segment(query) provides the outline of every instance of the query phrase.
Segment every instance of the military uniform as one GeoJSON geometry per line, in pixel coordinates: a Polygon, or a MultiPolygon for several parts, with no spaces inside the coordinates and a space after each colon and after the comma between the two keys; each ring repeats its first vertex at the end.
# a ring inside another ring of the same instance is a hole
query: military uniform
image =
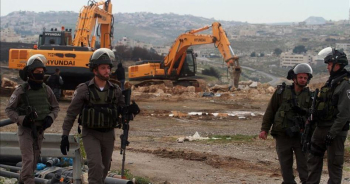
{"type": "Polygon", "coordinates": [[[261,130],[268,133],[272,125],[271,134],[276,141],[276,150],[279,160],[283,179],[283,183],[295,183],[293,171],[293,151],[296,157],[297,168],[301,182],[305,182],[308,174],[307,172],[306,157],[302,151],[300,130],[307,117],[306,111],[311,105],[311,94],[308,88],[304,88],[299,94],[295,93],[293,85],[280,85],[273,95],[269,103],[264,116],[263,119],[261,130]],[[297,111],[294,109],[300,109],[297,111]],[[299,111],[303,111],[303,114],[299,111]]]}
{"type": "Polygon", "coordinates": [[[341,183],[342,177],[342,172],[344,160],[344,144],[349,130],[350,112],[350,74],[345,69],[334,77],[331,77],[321,89],[316,104],[316,114],[315,118],[316,124],[316,128],[311,139],[311,145],[310,154],[308,159],[309,175],[307,182],[311,184],[319,183],[322,172],[323,162],[323,157],[326,150],[327,150],[327,154],[329,178],[328,183],[333,184],[341,183]],[[326,134],[330,134],[334,139],[331,145],[327,146],[325,140],[326,134]]]}
{"type": "Polygon", "coordinates": [[[114,129],[117,125],[117,107],[125,104],[123,95],[120,88],[109,81],[107,81],[106,86],[102,90],[95,85],[94,79],[93,79],[87,83],[80,84],[76,89],[71,103],[69,107],[62,127],[63,129],[63,134],[68,136],[71,129],[78,114],[80,114],[80,121],[83,127],[82,134],[83,142],[87,157],[89,170],[88,172],[89,178],[88,180],[90,184],[99,184],[104,183],[104,180],[110,168],[112,154],[114,149],[115,134],[114,129]]]}
{"type": "Polygon", "coordinates": [[[63,85],[63,81],[61,76],[57,73],[56,73],[52,75],[47,79],[47,83],[53,91],[55,95],[57,100],[59,101],[61,96],[61,86],[63,85]]]}
{"type": "Polygon", "coordinates": [[[5,110],[6,114],[12,121],[17,123],[18,129],[19,144],[22,156],[22,168],[20,176],[20,181],[25,183],[34,184],[34,175],[33,175],[38,159],[40,156],[41,145],[44,137],[44,131],[42,127],[45,117],[50,116],[53,120],[57,117],[59,109],[58,103],[52,91],[49,87],[42,83],[42,88],[37,90],[33,90],[28,83],[24,83],[17,88],[16,89],[11,96],[8,104],[5,110]],[[26,114],[25,110],[28,105],[34,108],[37,112],[38,116],[35,122],[35,126],[37,130],[37,139],[36,144],[32,134],[32,128],[22,126],[26,114]],[[34,145],[39,146],[36,149],[34,145]],[[28,99],[29,104],[26,103],[28,99]]]}

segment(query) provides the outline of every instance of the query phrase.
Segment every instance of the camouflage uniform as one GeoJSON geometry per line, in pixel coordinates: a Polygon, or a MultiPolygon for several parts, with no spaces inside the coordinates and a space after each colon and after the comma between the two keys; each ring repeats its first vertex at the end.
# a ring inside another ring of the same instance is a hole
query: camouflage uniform
{"type": "Polygon", "coordinates": [[[291,109],[293,108],[292,102],[294,98],[297,102],[299,108],[306,110],[311,106],[311,97],[308,88],[304,88],[299,94],[295,94],[293,85],[288,86],[280,85],[273,95],[269,103],[263,118],[261,130],[268,133],[272,125],[271,134],[276,141],[276,150],[280,164],[284,184],[296,183],[294,179],[295,177],[293,173],[293,151],[295,155],[297,164],[297,168],[301,182],[305,182],[308,174],[307,171],[306,157],[302,151],[300,129],[302,125],[306,120],[307,114],[299,115],[291,109]]]}
{"type": "MultiPolygon", "coordinates": [[[[84,118],[82,114],[81,120],[83,125],[82,136],[83,142],[87,157],[89,170],[88,173],[88,180],[90,184],[99,184],[104,183],[104,179],[105,179],[110,168],[111,160],[114,147],[115,135],[114,128],[89,128],[83,124],[87,121],[90,122],[89,118],[84,118]]],[[[85,83],[79,84],[74,93],[74,96],[71,103],[69,107],[62,127],[63,131],[63,135],[68,135],[73,125],[77,115],[81,113],[84,109],[84,106],[88,104],[94,94],[91,94],[91,90],[89,93],[89,88],[92,87],[96,90],[101,93],[107,93],[111,90],[114,91],[114,97],[116,102],[118,106],[124,104],[124,98],[122,94],[121,89],[117,86],[108,81],[105,87],[102,91],[95,85],[94,78],[86,84],[85,83]]],[[[108,104],[113,102],[111,101],[113,100],[107,101],[101,98],[101,100],[108,104]]],[[[92,119],[91,122],[95,122],[92,119]]]]}
{"type": "MultiPolygon", "coordinates": [[[[48,102],[51,108],[47,109],[43,109],[44,113],[43,112],[41,116],[45,117],[50,116],[53,120],[57,117],[59,109],[58,103],[52,91],[49,87],[44,84],[41,85],[45,86],[43,88],[35,91],[31,89],[29,85],[23,84],[16,89],[11,96],[8,104],[5,110],[6,114],[12,121],[17,123],[18,129],[19,144],[22,156],[22,168],[20,176],[20,180],[26,184],[34,184],[34,175],[33,175],[38,159],[40,156],[41,145],[44,137],[44,132],[42,128],[42,118],[40,118],[35,122],[38,132],[38,136],[37,143],[34,143],[34,139],[32,135],[32,129],[27,127],[22,126],[25,115],[21,115],[18,110],[24,103],[22,97],[25,91],[28,93],[32,93],[35,95],[28,95],[29,102],[33,101],[44,102],[48,102]],[[39,90],[43,90],[47,95],[39,95],[39,90]],[[34,144],[38,144],[38,149],[34,149],[34,144]],[[24,89],[23,86],[28,86],[28,89],[24,89]]],[[[34,105],[33,106],[38,112],[40,115],[39,109],[41,108],[34,105]]]]}
{"type": "Polygon", "coordinates": [[[348,134],[350,117],[350,74],[345,69],[336,77],[330,78],[324,87],[321,88],[320,94],[317,99],[316,118],[315,116],[317,126],[313,134],[311,141],[311,148],[308,160],[309,174],[307,182],[311,184],[320,183],[320,179],[322,172],[324,151],[327,151],[327,156],[329,177],[328,184],[334,184],[341,183],[342,177],[342,172],[344,160],[344,144],[348,134]],[[325,140],[327,134],[333,135],[334,139],[331,145],[327,146],[325,140]],[[339,81],[331,85],[332,82],[337,80],[339,81]]]}

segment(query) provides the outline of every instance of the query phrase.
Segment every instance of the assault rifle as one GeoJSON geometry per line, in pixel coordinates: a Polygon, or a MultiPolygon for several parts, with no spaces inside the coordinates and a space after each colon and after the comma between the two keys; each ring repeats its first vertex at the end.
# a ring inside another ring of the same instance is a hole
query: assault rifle
{"type": "Polygon", "coordinates": [[[124,95],[125,103],[126,106],[123,108],[122,113],[122,126],[123,132],[120,136],[121,142],[121,147],[120,154],[122,154],[123,155],[122,162],[121,176],[123,179],[124,175],[125,157],[126,146],[128,146],[130,142],[128,141],[129,125],[129,121],[133,119],[132,114],[129,112],[128,107],[130,104],[131,93],[131,89],[125,89],[127,90],[123,90],[122,94],[124,95]]]}
{"type": "Polygon", "coordinates": [[[316,99],[319,92],[319,89],[316,89],[314,95],[311,108],[309,110],[309,115],[308,119],[305,124],[305,128],[301,138],[302,150],[303,152],[307,152],[309,150],[311,143],[310,145],[312,133],[312,127],[311,127],[314,122],[314,116],[316,103],[316,99]]]}
{"type": "Polygon", "coordinates": [[[37,127],[36,129],[35,121],[38,117],[38,115],[35,109],[36,108],[30,107],[32,106],[28,106],[26,110],[26,116],[28,117],[28,121],[30,121],[31,125],[32,132],[32,136],[34,140],[33,146],[35,150],[39,150],[38,141],[38,136],[37,127]]]}

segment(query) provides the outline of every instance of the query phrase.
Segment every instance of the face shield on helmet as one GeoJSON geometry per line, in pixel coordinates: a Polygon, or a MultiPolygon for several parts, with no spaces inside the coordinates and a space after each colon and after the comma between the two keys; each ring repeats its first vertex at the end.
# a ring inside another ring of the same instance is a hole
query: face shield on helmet
{"type": "Polygon", "coordinates": [[[319,57],[324,59],[324,61],[325,63],[332,62],[335,64],[337,63],[341,65],[341,66],[345,66],[348,65],[348,60],[346,54],[343,52],[330,47],[329,47],[322,49],[318,54],[319,57]]]}
{"type": "Polygon", "coordinates": [[[28,59],[28,60],[26,64],[26,68],[27,67],[29,72],[30,72],[37,68],[44,68],[44,70],[46,70],[46,66],[45,66],[47,62],[47,60],[44,55],[40,54],[36,54],[32,56],[28,59]]]}
{"type": "Polygon", "coordinates": [[[32,56],[31,56],[28,60],[25,67],[24,66],[23,70],[19,70],[19,74],[20,78],[24,81],[27,81],[28,77],[28,73],[30,78],[32,75],[31,73],[37,68],[43,68],[45,72],[46,71],[46,67],[45,64],[47,63],[47,59],[41,54],[36,54],[32,56]]]}
{"type": "Polygon", "coordinates": [[[94,68],[102,64],[106,64],[110,65],[111,69],[113,66],[113,61],[115,61],[115,56],[113,51],[109,49],[105,48],[101,48],[94,51],[94,52],[90,58],[90,61],[89,66],[91,71],[93,71],[94,68]]]}

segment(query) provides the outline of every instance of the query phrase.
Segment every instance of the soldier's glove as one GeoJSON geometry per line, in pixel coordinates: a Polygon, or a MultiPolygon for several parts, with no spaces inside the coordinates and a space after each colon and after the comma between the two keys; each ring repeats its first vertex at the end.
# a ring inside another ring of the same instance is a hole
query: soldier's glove
{"type": "Polygon", "coordinates": [[[140,113],[140,111],[139,106],[134,102],[136,101],[132,101],[132,104],[128,106],[128,110],[130,114],[131,113],[135,116],[140,113]]]}
{"type": "Polygon", "coordinates": [[[66,135],[62,135],[62,138],[60,146],[61,152],[63,155],[67,155],[67,153],[69,150],[69,143],[68,136],[66,135]]]}
{"type": "Polygon", "coordinates": [[[330,146],[332,143],[335,137],[335,136],[332,135],[328,132],[325,138],[325,142],[326,146],[330,146]]]}
{"type": "Polygon", "coordinates": [[[43,126],[43,130],[47,129],[48,128],[52,125],[53,121],[53,120],[50,116],[46,116],[44,120],[43,126]]]}

